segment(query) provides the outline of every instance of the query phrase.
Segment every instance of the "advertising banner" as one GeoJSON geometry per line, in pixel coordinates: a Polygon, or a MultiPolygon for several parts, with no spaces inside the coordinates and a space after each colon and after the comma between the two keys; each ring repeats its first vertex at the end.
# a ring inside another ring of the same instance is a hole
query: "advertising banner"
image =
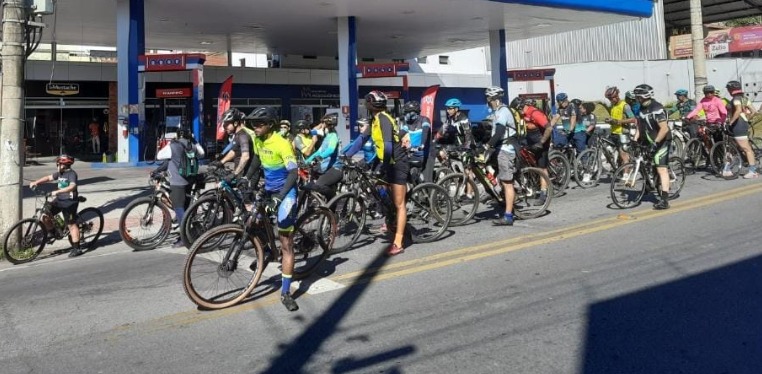
{"type": "Polygon", "coordinates": [[[232,88],[233,76],[231,75],[224,81],[221,87],[218,97],[218,108],[216,130],[216,140],[220,141],[225,138],[225,130],[221,120],[224,112],[230,108],[230,103],[232,92],[232,88]]]}
{"type": "Polygon", "coordinates": [[[434,106],[436,95],[440,86],[439,85],[435,85],[426,89],[423,94],[420,103],[421,115],[426,117],[433,121],[434,106]]]}
{"type": "MultiPolygon", "coordinates": [[[[762,49],[762,25],[758,26],[750,26],[709,31],[704,40],[705,54],[712,57],[722,54],[729,53],[751,51],[762,49]]],[[[690,34],[670,36],[670,58],[688,58],[692,57],[692,43],[690,34]]]]}

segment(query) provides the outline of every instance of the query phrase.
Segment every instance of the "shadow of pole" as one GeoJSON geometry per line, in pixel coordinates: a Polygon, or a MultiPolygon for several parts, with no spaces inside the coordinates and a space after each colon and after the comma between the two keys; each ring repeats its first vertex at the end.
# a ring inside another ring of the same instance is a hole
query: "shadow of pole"
{"type": "Polygon", "coordinates": [[[360,297],[367,289],[375,276],[379,274],[379,270],[389,259],[382,250],[376,257],[364,270],[361,276],[343,292],[330,307],[299,336],[286,346],[279,356],[272,361],[270,365],[263,373],[300,373],[312,356],[319,350],[320,346],[334,334],[340,322],[344,319],[360,297]]]}

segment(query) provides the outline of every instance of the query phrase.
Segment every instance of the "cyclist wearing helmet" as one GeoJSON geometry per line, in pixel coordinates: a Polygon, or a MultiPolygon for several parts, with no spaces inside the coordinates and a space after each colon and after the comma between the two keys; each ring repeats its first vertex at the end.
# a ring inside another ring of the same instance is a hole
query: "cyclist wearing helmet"
{"type": "MultiPolygon", "coordinates": [[[[748,171],[744,176],[745,179],[753,179],[759,177],[754,153],[750,145],[748,137],[749,127],[749,119],[755,114],[755,110],[746,96],[743,91],[740,81],[730,81],[725,85],[732,98],[731,104],[728,109],[729,117],[730,129],[736,142],[741,150],[745,155],[749,166],[748,171]]],[[[723,170],[723,175],[728,175],[729,172],[732,177],[730,170],[723,170]]]]}
{"type": "Polygon", "coordinates": [[[471,123],[466,113],[459,111],[463,103],[457,98],[450,98],[445,102],[446,116],[443,122],[443,125],[439,132],[439,139],[436,141],[440,144],[448,144],[469,147],[475,144],[474,142],[471,130],[471,123]]]}
{"type": "Polygon", "coordinates": [[[637,124],[637,119],[630,105],[625,101],[621,100],[619,95],[620,93],[618,88],[614,86],[607,89],[604,95],[610,102],[611,106],[609,109],[611,118],[606,121],[611,125],[611,134],[610,138],[616,145],[623,164],[629,162],[629,154],[623,150],[621,137],[623,132],[623,126],[629,124],[637,124]]]}
{"type": "Polygon", "coordinates": [[[661,189],[658,201],[654,205],[654,209],[665,209],[669,208],[669,198],[670,180],[668,170],[669,151],[671,144],[671,133],[667,121],[667,115],[663,106],[653,98],[654,94],[652,87],[646,84],[636,86],[633,92],[637,99],[641,104],[641,110],[639,116],[639,127],[637,136],[641,143],[650,144],[653,155],[653,163],[661,183],[661,189]]]}
{"type": "Polygon", "coordinates": [[[277,224],[282,257],[282,276],[281,299],[282,304],[290,311],[298,310],[298,305],[290,294],[290,289],[294,267],[293,234],[297,211],[297,161],[291,144],[275,130],[278,123],[277,114],[273,108],[260,107],[256,109],[246,117],[246,121],[251,125],[255,133],[252,167],[256,170],[263,169],[264,173],[264,189],[265,195],[269,200],[267,210],[273,213],[277,212],[277,224]]]}
{"type": "Polygon", "coordinates": [[[409,165],[407,156],[401,144],[398,125],[394,119],[386,110],[387,98],[384,93],[375,90],[365,95],[365,105],[372,115],[370,127],[363,135],[363,143],[369,136],[376,145],[377,156],[382,165],[386,182],[391,185],[391,193],[393,202],[396,209],[396,220],[395,234],[393,242],[386,252],[390,257],[404,252],[403,243],[404,231],[406,223],[406,208],[405,204],[407,189],[407,182],[409,174],[409,165]]]}
{"type": "Polygon", "coordinates": [[[707,124],[710,125],[719,125],[725,123],[727,116],[727,111],[726,106],[721,99],[715,96],[715,88],[711,85],[706,85],[703,90],[705,96],[686,117],[689,120],[694,118],[703,110],[706,116],[707,124]]]}
{"type": "Polygon", "coordinates": [[[675,93],[677,100],[676,105],[671,109],[669,113],[670,115],[676,112],[679,112],[681,118],[685,118],[696,106],[696,102],[693,100],[688,98],[689,92],[685,89],[678,89],[675,93]]]}
{"type": "Polygon", "coordinates": [[[311,124],[305,120],[299,120],[296,124],[297,133],[293,141],[293,146],[299,159],[302,160],[312,154],[318,141],[317,134],[311,134],[311,124]]]}
{"type": "Polygon", "coordinates": [[[289,140],[291,139],[291,125],[290,121],[284,119],[280,121],[279,126],[280,124],[280,129],[279,134],[283,137],[289,140]]]}
{"type": "Polygon", "coordinates": [[[550,126],[554,129],[553,142],[557,147],[564,147],[574,138],[579,152],[579,142],[585,143],[587,138],[583,139],[581,134],[574,137],[578,126],[577,122],[579,116],[578,107],[573,104],[566,93],[560,93],[555,97],[558,104],[558,110],[551,120],[550,126]]]}
{"type": "MultiPolygon", "coordinates": [[[[548,126],[549,121],[544,112],[536,108],[536,101],[533,99],[525,99],[522,104],[522,113],[526,127],[526,136],[527,144],[532,152],[537,156],[537,166],[543,170],[543,172],[547,174],[548,155],[550,142],[549,142],[552,132],[552,127],[548,126]]],[[[539,200],[543,203],[547,196],[548,185],[541,185],[541,188],[539,200]]],[[[540,183],[545,184],[545,180],[543,178],[540,183]]]]}
{"type": "Polygon", "coordinates": [[[633,113],[636,117],[639,115],[640,111],[640,104],[636,99],[632,91],[627,91],[625,94],[625,101],[631,108],[633,112],[633,113]]]}
{"type": "Polygon", "coordinates": [[[402,143],[407,147],[411,153],[411,159],[421,163],[423,167],[422,172],[425,182],[433,182],[434,157],[429,157],[433,148],[431,145],[431,122],[429,118],[420,115],[421,110],[420,105],[417,101],[409,101],[404,104],[403,109],[404,116],[402,117],[401,129],[407,133],[403,137],[402,143]]]}
{"type": "Polygon", "coordinates": [[[235,161],[234,173],[237,179],[244,177],[251,179],[256,171],[251,165],[253,140],[249,131],[244,125],[246,115],[238,109],[232,108],[223,113],[222,120],[223,124],[228,135],[232,135],[231,145],[231,149],[217,164],[224,164],[231,161],[235,161]]]}
{"type": "Polygon", "coordinates": [[[51,203],[51,209],[49,213],[44,215],[42,220],[47,231],[51,231],[55,228],[52,219],[58,212],[63,212],[63,217],[69,228],[69,234],[72,245],[72,249],[69,253],[68,257],[75,257],[84,253],[80,247],[80,234],[78,226],[76,222],[79,202],[78,197],[78,178],[77,174],[71,167],[75,161],[73,157],[63,154],[56,158],[57,171],[50,175],[42,177],[35,181],[30,183],[30,188],[35,188],[40,184],[52,181],[57,181],[58,189],[50,193],[54,198],[51,203]]]}
{"type": "Polygon", "coordinates": [[[508,226],[513,226],[513,206],[515,195],[513,184],[513,179],[516,172],[516,154],[518,146],[516,124],[512,113],[502,100],[505,94],[504,90],[497,86],[490,86],[485,91],[485,98],[491,113],[489,117],[493,125],[491,137],[485,146],[485,155],[490,154],[494,149],[497,153],[498,173],[497,178],[501,181],[503,191],[505,195],[505,209],[503,217],[493,221],[493,225],[508,226]]]}
{"type": "Polygon", "coordinates": [[[305,159],[305,163],[309,164],[315,160],[319,160],[320,164],[320,173],[326,173],[336,161],[338,156],[339,144],[339,139],[335,129],[338,122],[338,113],[331,113],[324,116],[316,128],[313,132],[323,137],[319,149],[307,158],[305,159]]]}

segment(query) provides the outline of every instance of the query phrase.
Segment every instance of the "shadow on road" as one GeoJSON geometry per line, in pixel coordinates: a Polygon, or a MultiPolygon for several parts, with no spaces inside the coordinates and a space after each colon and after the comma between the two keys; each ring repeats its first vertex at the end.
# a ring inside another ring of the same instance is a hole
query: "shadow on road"
{"type": "Polygon", "coordinates": [[[762,309],[762,255],[750,259],[658,286],[591,305],[589,309],[585,352],[581,372],[585,374],[612,373],[762,373],[762,325],[759,320],[762,309]]]}

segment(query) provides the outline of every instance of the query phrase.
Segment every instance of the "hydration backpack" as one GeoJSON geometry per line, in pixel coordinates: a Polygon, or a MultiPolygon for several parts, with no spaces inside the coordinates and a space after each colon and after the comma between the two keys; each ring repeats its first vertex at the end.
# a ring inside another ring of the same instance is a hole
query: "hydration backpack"
{"type": "Polygon", "coordinates": [[[194,177],[198,175],[199,164],[194,145],[193,143],[184,144],[181,142],[180,143],[183,147],[183,153],[180,164],[178,169],[181,176],[185,178],[194,177]]]}

